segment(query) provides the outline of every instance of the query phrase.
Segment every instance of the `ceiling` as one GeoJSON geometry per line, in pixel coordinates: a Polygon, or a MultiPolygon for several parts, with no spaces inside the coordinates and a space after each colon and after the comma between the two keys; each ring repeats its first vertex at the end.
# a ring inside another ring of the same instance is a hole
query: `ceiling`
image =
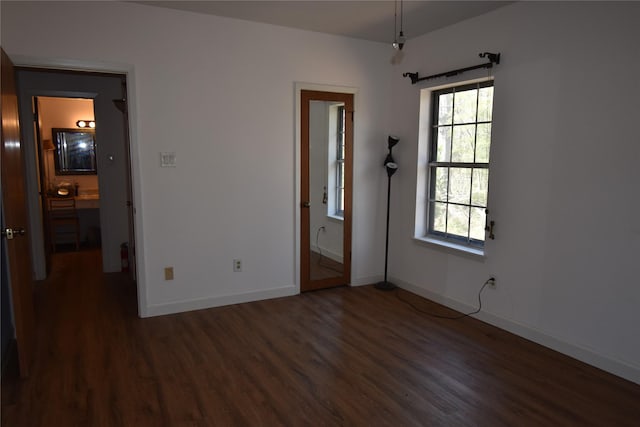
{"type": "MultiPolygon", "coordinates": [[[[237,1],[182,1],[133,1],[137,3],[153,6],[221,16],[337,35],[380,42],[392,42],[394,37],[394,9],[396,2],[392,0],[356,1],[309,0],[287,1],[237,1]]],[[[422,1],[403,1],[403,27],[405,36],[409,39],[485,13],[513,2],[510,1],[442,1],[424,0],[422,1]]],[[[397,1],[398,20],[400,16],[400,1],[397,1]]]]}

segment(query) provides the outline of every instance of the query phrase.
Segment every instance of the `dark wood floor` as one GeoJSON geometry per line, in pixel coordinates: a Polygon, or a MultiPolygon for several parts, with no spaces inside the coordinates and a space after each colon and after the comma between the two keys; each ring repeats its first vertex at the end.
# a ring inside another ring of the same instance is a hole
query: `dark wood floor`
{"type": "MultiPolygon", "coordinates": [[[[136,318],[135,286],[119,274],[96,274],[100,262],[99,251],[57,254],[54,275],[40,286],[37,296],[39,331],[37,354],[31,379],[4,378],[2,385],[2,425],[7,426],[326,426],[342,425],[357,426],[638,426],[640,422],[640,387],[470,318],[455,321],[431,318],[415,311],[392,292],[382,292],[370,287],[332,289],[291,297],[147,319],[136,318]]],[[[419,307],[448,315],[450,311],[405,292],[399,291],[419,307]]]]}
{"type": "Polygon", "coordinates": [[[310,265],[309,267],[311,280],[320,280],[330,278],[339,277],[343,275],[344,268],[343,264],[314,251],[310,251],[310,265]]]}

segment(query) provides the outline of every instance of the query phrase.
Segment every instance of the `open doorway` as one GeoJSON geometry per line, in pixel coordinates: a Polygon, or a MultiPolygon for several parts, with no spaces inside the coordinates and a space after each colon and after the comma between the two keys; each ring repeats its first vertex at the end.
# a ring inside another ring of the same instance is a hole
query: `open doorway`
{"type": "Polygon", "coordinates": [[[100,219],[100,197],[96,153],[99,143],[95,137],[95,128],[94,99],[37,96],[33,98],[34,109],[37,113],[37,119],[34,123],[39,157],[40,172],[39,177],[47,271],[51,272],[51,265],[55,260],[55,254],[61,252],[84,250],[100,250],[101,244],[100,219]]]}
{"type": "MultiPolygon", "coordinates": [[[[102,273],[120,272],[128,267],[132,278],[136,280],[134,230],[128,121],[126,75],[117,74],[26,68],[17,68],[19,105],[26,159],[34,159],[26,163],[27,195],[29,207],[30,234],[35,280],[47,278],[46,254],[53,251],[53,247],[47,240],[51,238],[47,225],[47,197],[59,195],[58,190],[63,189],[63,195],[73,195],[77,204],[80,228],[79,247],[100,247],[102,273]],[[83,153],[89,156],[84,158],[79,168],[71,166],[72,159],[62,157],[60,144],[65,142],[94,148],[83,153]],[[95,127],[79,128],[80,121],[95,122],[95,127]],[[83,139],[76,140],[79,132],[83,139]],[[28,124],[33,116],[33,126],[28,124]]],[[[77,245],[71,239],[72,249],[77,245]]]]}

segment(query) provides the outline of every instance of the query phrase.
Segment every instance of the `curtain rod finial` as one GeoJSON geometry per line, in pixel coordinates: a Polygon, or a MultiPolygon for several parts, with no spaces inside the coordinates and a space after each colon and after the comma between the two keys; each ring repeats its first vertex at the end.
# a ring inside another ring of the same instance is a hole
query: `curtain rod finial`
{"type": "Polygon", "coordinates": [[[410,77],[412,84],[416,84],[418,81],[418,74],[417,72],[413,73],[408,72],[404,73],[403,72],[403,77],[410,77]]]}
{"type": "Polygon", "coordinates": [[[483,52],[478,55],[482,58],[487,57],[491,63],[499,64],[500,62],[500,53],[483,52]]]}

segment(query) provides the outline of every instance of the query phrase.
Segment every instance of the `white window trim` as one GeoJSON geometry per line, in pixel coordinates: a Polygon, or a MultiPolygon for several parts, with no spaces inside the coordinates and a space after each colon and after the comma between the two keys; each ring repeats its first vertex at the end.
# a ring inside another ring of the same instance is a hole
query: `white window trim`
{"type": "Polygon", "coordinates": [[[334,215],[330,214],[325,215],[330,219],[336,221],[340,221],[340,222],[344,221],[344,217],[334,215]]]}
{"type": "Polygon", "coordinates": [[[413,240],[419,243],[454,253],[462,253],[480,257],[485,257],[486,246],[482,247],[471,246],[440,239],[428,233],[428,197],[430,185],[429,160],[430,149],[432,142],[431,122],[432,112],[432,100],[433,92],[452,87],[495,80],[492,76],[473,79],[456,81],[442,85],[420,88],[420,98],[418,148],[416,176],[416,203],[413,240]]]}
{"type": "Polygon", "coordinates": [[[432,236],[414,236],[414,241],[423,244],[430,246],[434,246],[440,248],[444,248],[458,252],[462,252],[476,256],[483,257],[486,255],[484,249],[476,247],[453,243],[453,242],[438,239],[432,236]]]}
{"type": "Polygon", "coordinates": [[[327,185],[327,205],[326,217],[333,219],[343,221],[343,217],[336,214],[337,182],[337,175],[336,177],[337,165],[336,157],[337,149],[337,114],[338,108],[343,105],[339,102],[328,107],[328,129],[330,129],[328,137],[328,152],[327,185]]]}

